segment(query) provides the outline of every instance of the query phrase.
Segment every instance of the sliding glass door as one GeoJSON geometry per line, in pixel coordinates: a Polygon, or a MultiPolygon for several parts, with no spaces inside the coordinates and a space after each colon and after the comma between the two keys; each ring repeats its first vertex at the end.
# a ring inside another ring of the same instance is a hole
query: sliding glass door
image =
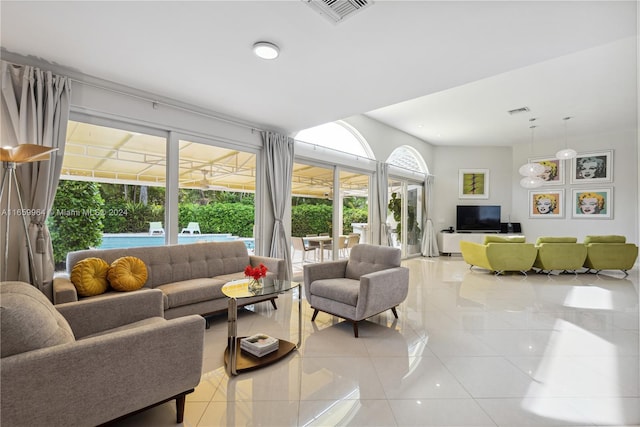
{"type": "Polygon", "coordinates": [[[424,192],[422,183],[412,182],[405,179],[393,178],[389,178],[389,193],[388,214],[386,222],[391,234],[391,245],[402,249],[403,257],[415,255],[419,255],[421,251],[422,232],[423,222],[423,202],[424,192]]]}

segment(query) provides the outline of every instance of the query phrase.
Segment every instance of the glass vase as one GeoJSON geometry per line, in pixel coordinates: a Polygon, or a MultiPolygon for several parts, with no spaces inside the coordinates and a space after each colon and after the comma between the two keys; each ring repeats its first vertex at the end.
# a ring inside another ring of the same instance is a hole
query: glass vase
{"type": "Polygon", "coordinates": [[[263,286],[262,279],[258,279],[252,278],[249,281],[248,285],[248,289],[251,293],[252,292],[262,289],[263,286]]]}

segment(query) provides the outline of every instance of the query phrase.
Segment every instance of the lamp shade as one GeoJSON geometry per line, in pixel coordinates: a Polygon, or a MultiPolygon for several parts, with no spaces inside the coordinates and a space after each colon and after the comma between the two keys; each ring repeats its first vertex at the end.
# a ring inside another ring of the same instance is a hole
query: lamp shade
{"type": "Polygon", "coordinates": [[[520,175],[527,177],[534,177],[544,173],[545,169],[544,166],[539,163],[528,163],[521,166],[519,170],[520,175]]]}
{"type": "Polygon", "coordinates": [[[545,181],[541,178],[536,176],[526,176],[520,180],[520,184],[523,188],[527,188],[529,189],[533,188],[537,188],[543,185],[545,181]]]}
{"type": "Polygon", "coordinates": [[[564,148],[566,149],[559,150],[555,155],[557,159],[564,160],[572,159],[576,157],[578,153],[574,150],[569,148],[564,148]]]}
{"type": "Polygon", "coordinates": [[[34,144],[20,144],[20,145],[8,147],[0,147],[0,161],[4,162],[23,163],[47,160],[50,154],[59,149],[56,148],[34,144]]]}

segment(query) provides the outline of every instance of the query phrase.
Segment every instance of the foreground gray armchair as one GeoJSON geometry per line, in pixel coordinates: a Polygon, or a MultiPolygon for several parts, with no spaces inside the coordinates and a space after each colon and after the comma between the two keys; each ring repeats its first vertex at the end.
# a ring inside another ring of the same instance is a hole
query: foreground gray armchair
{"type": "Polygon", "coordinates": [[[349,259],[303,266],[305,296],[314,311],[312,319],[314,322],[319,310],[353,322],[354,337],[358,337],[358,322],[389,309],[398,317],[396,307],[406,299],[408,293],[409,269],[401,266],[401,249],[365,244],[357,244],[351,250],[349,259]]]}
{"type": "Polygon", "coordinates": [[[170,400],[176,400],[178,424],[183,420],[185,397],[200,381],[202,370],[204,319],[196,314],[167,321],[163,316],[163,294],[159,289],[118,294],[54,306],[43,294],[31,285],[21,282],[5,282],[0,284],[1,338],[0,382],[2,389],[0,425],[7,426],[95,426],[170,400]]]}

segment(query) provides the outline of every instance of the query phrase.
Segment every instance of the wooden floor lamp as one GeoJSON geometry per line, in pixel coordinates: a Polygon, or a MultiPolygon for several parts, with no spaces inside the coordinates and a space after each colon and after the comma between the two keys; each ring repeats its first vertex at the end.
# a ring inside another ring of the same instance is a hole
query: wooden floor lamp
{"type": "Polygon", "coordinates": [[[7,281],[8,267],[10,224],[11,215],[15,214],[22,217],[22,222],[27,244],[30,270],[32,283],[37,283],[37,274],[35,270],[34,257],[31,242],[29,238],[26,217],[19,183],[16,174],[16,166],[19,164],[40,161],[49,159],[50,153],[58,149],[50,147],[33,144],[20,144],[20,145],[0,148],[0,160],[4,165],[4,172],[0,189],[0,206],[2,203],[5,190],[7,190],[6,213],[5,241],[4,250],[4,270],[2,280],[7,281]],[[12,209],[11,204],[11,200],[12,188],[15,187],[20,210],[12,209]]]}

